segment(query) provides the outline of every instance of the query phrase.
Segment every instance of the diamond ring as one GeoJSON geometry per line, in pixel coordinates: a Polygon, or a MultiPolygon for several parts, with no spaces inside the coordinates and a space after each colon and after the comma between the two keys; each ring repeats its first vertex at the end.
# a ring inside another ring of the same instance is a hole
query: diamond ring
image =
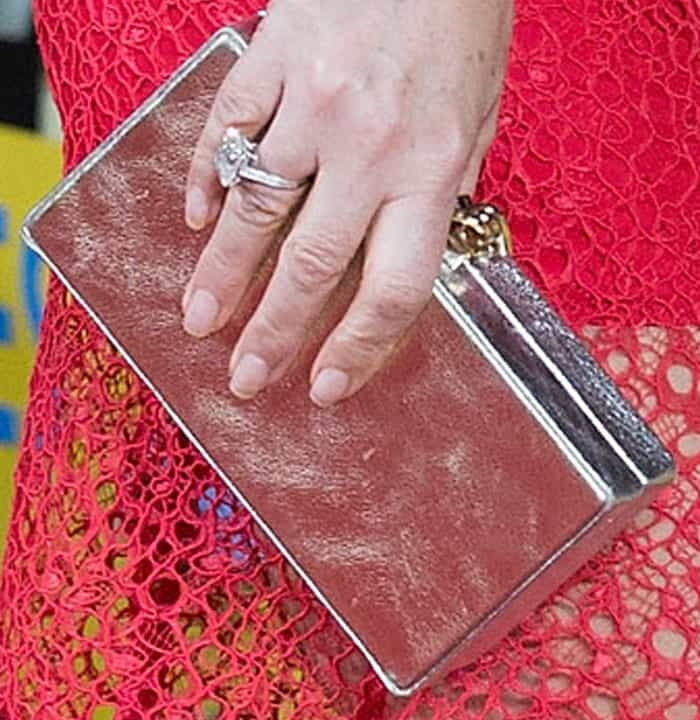
{"type": "Polygon", "coordinates": [[[283,190],[296,190],[307,184],[309,180],[295,181],[264,170],[258,166],[257,144],[251,141],[235,128],[229,127],[225,132],[215,154],[214,161],[220,184],[226,189],[230,188],[245,180],[264,185],[271,188],[283,190]]]}

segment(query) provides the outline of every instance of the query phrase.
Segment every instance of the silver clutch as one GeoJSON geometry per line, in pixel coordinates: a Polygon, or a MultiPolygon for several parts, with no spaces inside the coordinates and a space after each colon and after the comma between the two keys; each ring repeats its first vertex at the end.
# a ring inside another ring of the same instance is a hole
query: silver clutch
{"type": "Polygon", "coordinates": [[[180,295],[207,237],[190,231],[183,223],[184,185],[191,154],[219,83],[246,45],[242,34],[226,28],[211,38],[188,62],[31,212],[22,230],[25,240],[46,260],[213,467],[353,641],[390,691],[404,697],[456,665],[469,663],[506,633],[615,533],[673,477],[672,458],[577,339],[539,295],[510,256],[507,223],[491,206],[462,203],[456,211],[434,298],[388,366],[357,396],[327,412],[314,407],[307,398],[308,369],[324,335],[347,306],[358,280],[359,262],[354,265],[320,321],[318,330],[285,381],[246,404],[228,392],[227,357],[274,266],[274,254],[263,267],[238,315],[219,334],[199,342],[181,330],[180,295]]]}

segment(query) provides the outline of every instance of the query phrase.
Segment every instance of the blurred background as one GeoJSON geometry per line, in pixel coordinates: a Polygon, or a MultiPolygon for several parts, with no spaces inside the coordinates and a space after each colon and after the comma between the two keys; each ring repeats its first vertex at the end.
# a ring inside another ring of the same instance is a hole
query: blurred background
{"type": "Polygon", "coordinates": [[[18,235],[21,220],[30,208],[61,176],[60,123],[46,86],[33,33],[30,0],[0,0],[0,557],[2,553],[12,495],[12,474],[21,433],[22,418],[27,396],[27,388],[43,305],[46,272],[35,255],[20,243],[18,235]]]}

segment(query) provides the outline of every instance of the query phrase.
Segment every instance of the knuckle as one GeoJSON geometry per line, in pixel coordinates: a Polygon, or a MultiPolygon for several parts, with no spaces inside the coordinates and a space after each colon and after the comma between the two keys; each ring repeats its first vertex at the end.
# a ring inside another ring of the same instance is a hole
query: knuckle
{"type": "Polygon", "coordinates": [[[350,259],[341,249],[342,245],[338,238],[326,233],[321,233],[310,236],[300,235],[288,239],[283,251],[287,274],[293,285],[302,292],[307,293],[314,292],[319,286],[324,287],[335,285],[344,272],[350,259]]]}
{"type": "Polygon", "coordinates": [[[352,364],[360,366],[372,364],[377,355],[381,353],[382,347],[386,344],[386,340],[358,327],[350,326],[339,336],[338,343],[342,348],[342,357],[346,359],[350,359],[352,364]]]}
{"type": "Polygon", "coordinates": [[[262,308],[254,321],[254,334],[259,338],[265,349],[265,355],[270,358],[283,358],[289,355],[294,349],[290,333],[292,329],[288,313],[279,310],[275,311],[269,308],[262,308]]]}
{"type": "Polygon", "coordinates": [[[433,148],[436,153],[449,168],[456,169],[465,166],[467,162],[474,144],[474,138],[461,124],[446,128],[441,134],[438,140],[433,143],[433,148]]]}
{"type": "Polygon", "coordinates": [[[405,122],[401,113],[398,108],[392,109],[391,102],[381,106],[381,112],[376,102],[356,103],[348,118],[353,134],[365,149],[369,150],[372,155],[381,154],[394,147],[405,131],[405,122]]]}
{"type": "Polygon", "coordinates": [[[240,290],[247,284],[247,280],[243,273],[232,248],[227,245],[215,244],[207,248],[203,254],[195,274],[197,284],[209,288],[226,306],[231,297],[235,297],[240,290]]]}
{"type": "Polygon", "coordinates": [[[413,278],[400,274],[394,274],[385,278],[374,294],[372,301],[373,313],[380,324],[389,330],[394,329],[398,332],[413,322],[429,299],[430,293],[418,286],[413,278]]]}
{"type": "Polygon", "coordinates": [[[215,122],[220,126],[225,127],[232,124],[238,126],[256,125],[265,117],[265,113],[257,101],[234,88],[225,86],[218,95],[213,110],[215,122]]]}
{"type": "Polygon", "coordinates": [[[213,138],[210,132],[205,131],[199,138],[192,155],[188,171],[187,182],[187,188],[190,189],[195,185],[202,185],[206,187],[208,180],[215,178],[215,170],[213,161],[214,151],[212,147],[213,138]]]}
{"type": "Polygon", "coordinates": [[[453,186],[461,181],[468,167],[474,146],[474,138],[464,127],[455,125],[438,134],[433,133],[422,139],[421,144],[421,156],[425,159],[429,159],[429,169],[425,174],[425,179],[440,193],[454,191],[453,186]]]}
{"type": "Polygon", "coordinates": [[[313,64],[307,80],[307,93],[316,111],[321,113],[339,101],[349,89],[350,83],[345,75],[321,59],[317,59],[313,64]]]}
{"type": "Polygon", "coordinates": [[[388,344],[388,336],[379,333],[377,328],[368,317],[358,317],[353,320],[349,318],[338,328],[334,344],[343,358],[350,359],[352,364],[362,365],[371,364],[384,345],[388,344]]]}
{"type": "Polygon", "coordinates": [[[205,266],[207,273],[220,280],[220,284],[230,284],[237,265],[235,250],[231,244],[218,242],[211,245],[207,250],[205,254],[205,266]]]}
{"type": "Polygon", "coordinates": [[[194,178],[213,174],[213,169],[212,156],[206,147],[204,142],[200,140],[196,146],[191,160],[189,176],[190,184],[194,178]]]}
{"type": "Polygon", "coordinates": [[[406,117],[399,101],[395,97],[393,103],[391,98],[383,103],[381,114],[381,125],[379,129],[380,136],[384,139],[391,140],[401,137],[406,129],[406,117]]]}
{"type": "Polygon", "coordinates": [[[283,204],[280,193],[276,194],[258,186],[236,188],[233,200],[233,211],[239,221],[248,227],[264,233],[272,232],[278,229],[282,223],[288,210],[283,204]]]}

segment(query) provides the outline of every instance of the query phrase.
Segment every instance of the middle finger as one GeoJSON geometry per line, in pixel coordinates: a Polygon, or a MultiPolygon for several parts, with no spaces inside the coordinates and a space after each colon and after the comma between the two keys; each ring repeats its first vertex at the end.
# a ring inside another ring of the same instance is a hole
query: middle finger
{"type": "Polygon", "coordinates": [[[322,166],[311,191],[289,236],[282,245],[278,263],[264,296],[241,336],[232,355],[230,367],[232,373],[231,390],[240,398],[251,398],[267,386],[279,380],[291,365],[303,344],[308,326],[320,312],[328,297],[340,281],[363,239],[378,207],[380,197],[359,174],[348,172],[348,168],[327,169],[322,166]]]}

